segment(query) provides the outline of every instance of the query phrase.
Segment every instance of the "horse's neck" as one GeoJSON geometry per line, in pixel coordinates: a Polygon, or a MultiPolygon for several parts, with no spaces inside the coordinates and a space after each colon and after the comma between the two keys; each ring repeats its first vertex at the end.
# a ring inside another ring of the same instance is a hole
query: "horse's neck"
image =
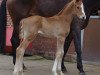
{"type": "Polygon", "coordinates": [[[73,16],[74,4],[73,0],[72,2],[70,2],[67,6],[66,4],[64,8],[59,14],[58,12],[58,16],[62,17],[63,18],[70,24],[72,22],[73,16]]]}
{"type": "Polygon", "coordinates": [[[73,12],[74,4],[73,0],[72,2],[68,3],[70,4],[65,5],[65,6],[61,11],[61,12],[57,14],[60,16],[68,17],[66,16],[72,16],[73,12]]]}

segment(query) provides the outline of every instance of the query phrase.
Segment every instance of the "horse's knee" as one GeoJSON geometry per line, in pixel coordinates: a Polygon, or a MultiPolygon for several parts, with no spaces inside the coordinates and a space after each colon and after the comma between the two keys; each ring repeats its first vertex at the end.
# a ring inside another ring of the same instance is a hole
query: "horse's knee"
{"type": "Polygon", "coordinates": [[[20,47],[18,47],[16,51],[16,58],[18,58],[24,55],[24,49],[20,47]]]}
{"type": "Polygon", "coordinates": [[[57,59],[58,58],[62,58],[64,54],[64,51],[58,51],[56,54],[57,59]]]}

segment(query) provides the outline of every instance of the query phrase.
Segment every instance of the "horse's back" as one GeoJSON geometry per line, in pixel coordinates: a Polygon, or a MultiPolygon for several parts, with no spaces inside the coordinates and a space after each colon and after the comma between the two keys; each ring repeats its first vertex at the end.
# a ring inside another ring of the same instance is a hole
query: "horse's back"
{"type": "Polygon", "coordinates": [[[64,1],[60,0],[7,0],[7,2],[8,10],[12,12],[14,14],[18,14],[19,17],[19,15],[23,17],[28,17],[26,16],[37,14],[42,16],[46,16],[44,17],[48,16],[52,16],[56,14],[63,8],[65,4],[69,2],[71,0],[62,0],[64,1]]]}
{"type": "Polygon", "coordinates": [[[13,17],[16,18],[17,17],[17,18],[20,17],[20,18],[25,18],[26,17],[29,16],[29,12],[32,6],[32,3],[34,5],[34,3],[33,0],[7,0],[7,7],[8,7],[8,10],[12,18],[13,17]],[[16,17],[15,16],[16,16],[16,17]],[[18,17],[17,16],[18,16],[18,17]]]}

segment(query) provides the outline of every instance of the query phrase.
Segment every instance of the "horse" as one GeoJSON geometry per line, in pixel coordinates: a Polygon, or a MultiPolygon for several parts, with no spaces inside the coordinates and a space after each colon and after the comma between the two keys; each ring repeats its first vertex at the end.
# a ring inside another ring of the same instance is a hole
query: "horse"
{"type": "MultiPolygon", "coordinates": [[[[13,55],[13,62],[15,65],[16,55],[16,48],[18,47],[20,40],[18,36],[19,34],[19,23],[21,19],[27,17],[31,15],[32,14],[36,14],[47,17],[52,16],[58,13],[63,7],[66,3],[70,2],[70,0],[43,0],[45,1],[41,0],[3,0],[0,8],[0,36],[1,34],[0,39],[0,50],[4,50],[5,34],[6,26],[5,22],[6,24],[6,5],[7,3],[8,10],[10,13],[11,18],[12,16],[13,22],[13,28],[14,26],[13,34],[11,39],[13,55]],[[31,14],[30,13],[31,11],[31,14]]],[[[85,26],[81,27],[83,26],[80,26],[79,22],[76,21],[80,20],[75,16],[75,17],[71,25],[71,31],[66,39],[64,46],[64,54],[62,62],[62,71],[65,72],[66,70],[65,66],[64,65],[64,59],[65,55],[67,52],[69,47],[72,40],[74,40],[75,46],[76,49],[75,49],[77,53],[77,66],[80,72],[80,75],[85,75],[84,71],[83,70],[81,54],[81,47],[80,42],[81,42],[80,38],[81,38],[80,34],[81,34],[80,28],[84,28],[88,25],[89,17],[91,13],[93,10],[98,8],[100,4],[99,5],[100,1],[99,0],[93,1],[95,0],[83,0],[83,3],[85,8],[86,20],[82,23],[84,23],[83,25],[85,26]]]]}
{"type": "Polygon", "coordinates": [[[0,53],[4,53],[5,40],[6,34],[6,20],[7,22],[6,15],[6,1],[2,1],[0,8],[0,34],[3,36],[0,36],[0,53]]]}
{"type": "Polygon", "coordinates": [[[67,53],[72,40],[74,41],[75,49],[75,50],[77,54],[77,67],[79,70],[81,75],[84,75],[85,73],[83,70],[82,60],[81,62],[82,59],[81,54],[82,53],[81,50],[82,46],[80,45],[82,45],[81,36],[81,31],[83,33],[84,30],[87,26],[89,21],[90,15],[92,15],[93,14],[93,15],[97,14],[99,13],[95,12],[95,14],[92,13],[95,11],[93,10],[97,10],[100,9],[100,0],[95,0],[97,1],[91,0],[83,0],[85,15],[86,13],[86,18],[83,22],[82,20],[81,23],[76,22],[78,21],[78,18],[75,17],[72,23],[71,31],[67,38],[66,39],[64,47],[64,53],[62,61],[62,70],[63,72],[67,72],[67,70],[64,64],[64,59],[67,53]],[[76,25],[79,24],[81,25],[76,25]]]}
{"type": "Polygon", "coordinates": [[[61,62],[63,55],[64,52],[63,48],[65,39],[68,35],[70,31],[70,26],[73,19],[74,15],[76,15],[80,18],[85,18],[84,7],[82,1],[83,0],[72,0],[71,2],[66,5],[65,6],[58,14],[51,17],[43,17],[38,15],[34,15],[23,19],[20,21],[20,39],[22,40],[16,51],[16,63],[14,68],[14,72],[13,75],[23,75],[23,57],[25,50],[29,44],[29,43],[33,41],[40,32],[41,36],[52,38],[50,37],[56,37],[57,39],[57,45],[56,56],[54,64],[53,69],[52,68],[53,75],[58,75],[58,71],[60,74],[60,75],[64,75],[64,74],[61,69],[61,62]]]}

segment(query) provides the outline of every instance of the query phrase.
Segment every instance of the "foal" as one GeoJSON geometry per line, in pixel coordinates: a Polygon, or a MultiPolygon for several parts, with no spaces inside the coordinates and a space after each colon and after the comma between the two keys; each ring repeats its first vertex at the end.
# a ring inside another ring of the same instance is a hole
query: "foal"
{"type": "Polygon", "coordinates": [[[68,35],[70,31],[70,25],[74,15],[76,15],[80,18],[86,17],[85,16],[83,8],[83,4],[81,0],[73,0],[67,5],[65,5],[64,9],[61,11],[56,15],[52,17],[47,18],[45,17],[39,16],[37,15],[31,16],[22,20],[21,20],[20,24],[21,26],[20,37],[22,40],[18,48],[17,47],[16,62],[14,70],[14,75],[23,75],[23,70],[22,65],[23,61],[23,57],[25,50],[29,44],[31,42],[32,42],[39,32],[42,36],[49,37],[56,37],[57,39],[57,47],[56,56],[54,64],[53,69],[52,68],[53,75],[58,75],[59,72],[61,74],[59,75],[64,75],[62,71],[61,70],[61,63],[64,51],[63,53],[63,49],[64,43],[66,36],[68,36],[68,35]]]}

